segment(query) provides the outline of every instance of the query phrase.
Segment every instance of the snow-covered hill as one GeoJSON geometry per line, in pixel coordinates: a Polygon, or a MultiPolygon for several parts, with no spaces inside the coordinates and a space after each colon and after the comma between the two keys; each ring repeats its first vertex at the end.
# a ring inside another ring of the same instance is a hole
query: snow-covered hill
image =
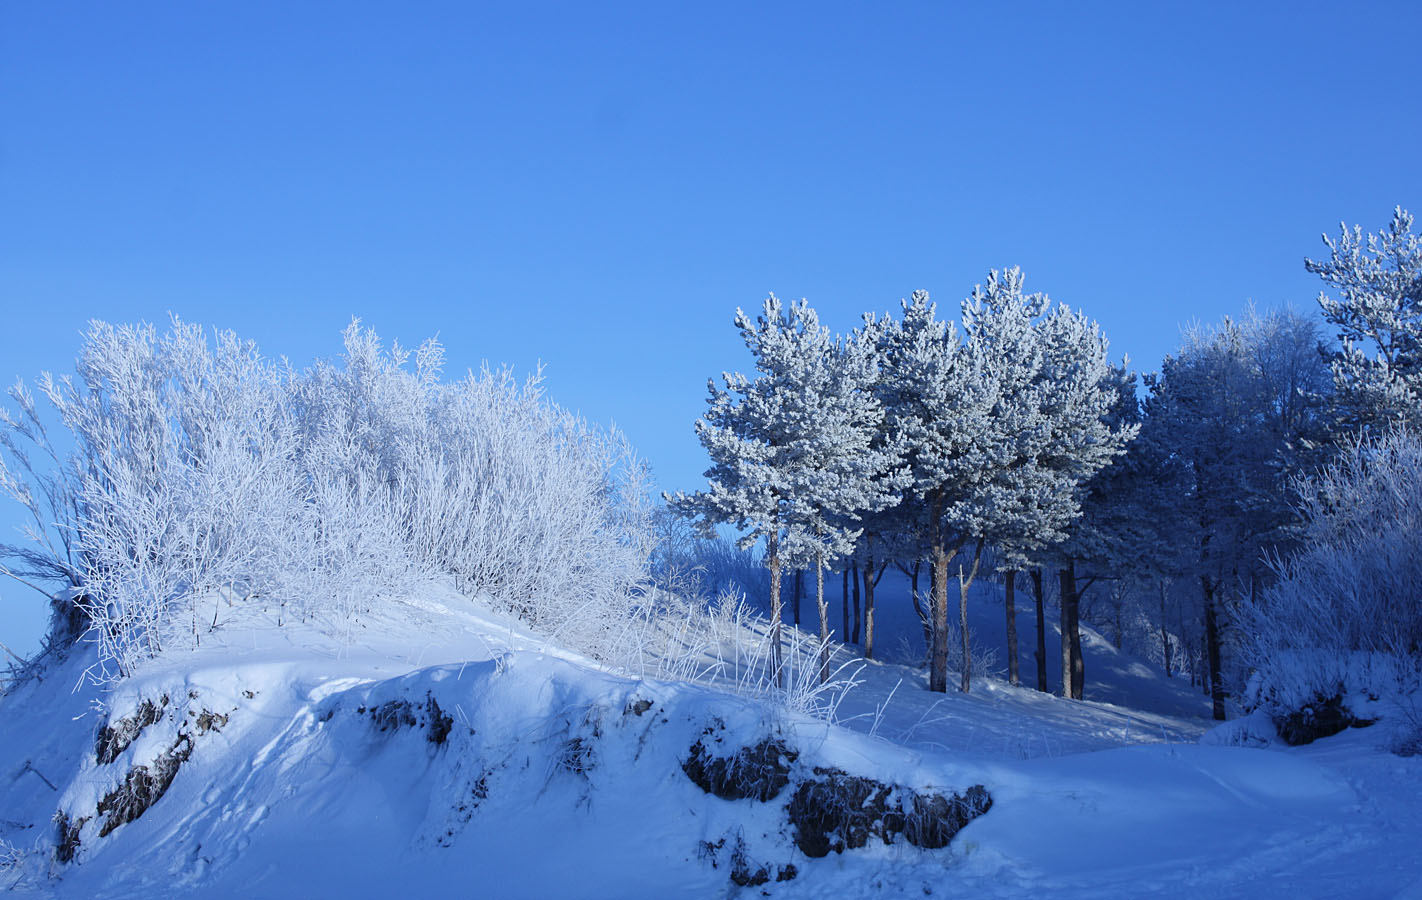
{"type": "MultiPolygon", "coordinates": [[[[928,695],[913,668],[871,663],[840,707],[844,728],[705,686],[634,678],[563,651],[457,597],[434,597],[370,628],[356,644],[339,644],[301,627],[230,629],[199,652],[161,659],[108,693],[73,689],[82,659],[17,686],[0,701],[0,838],[12,852],[0,889],[64,897],[389,897],[452,891],[496,897],[1146,896],[1195,892],[1218,896],[1385,896],[1411,886],[1422,872],[1410,849],[1422,832],[1417,804],[1422,764],[1382,753],[1377,729],[1357,730],[1298,751],[1199,745],[1205,723],[1165,711],[1066,701],[988,680],[968,695],[928,695]]],[[[1096,666],[1106,696],[1152,696],[1175,686],[1132,687],[1125,659],[1096,666]]]]}

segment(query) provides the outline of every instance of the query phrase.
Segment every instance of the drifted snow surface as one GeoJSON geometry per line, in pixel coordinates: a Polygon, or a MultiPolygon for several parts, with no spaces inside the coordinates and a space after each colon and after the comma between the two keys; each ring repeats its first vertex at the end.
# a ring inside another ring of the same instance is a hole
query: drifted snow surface
{"type": "Polygon", "coordinates": [[[158,661],[111,691],[74,690],[82,659],[14,688],[0,703],[0,889],[57,897],[353,897],[444,896],[634,898],[747,896],[1371,897],[1422,896],[1422,760],[1388,754],[1386,724],[1351,731],[1304,748],[1219,746],[1244,730],[1210,733],[1200,698],[1090,635],[1087,661],[1104,702],[1074,703],[988,679],[966,694],[930,695],[913,667],[872,663],[859,670],[860,685],[838,706],[843,728],[705,687],[633,678],[566,653],[459,598],[427,599],[389,622],[367,622],[354,641],[334,642],[303,626],[226,628],[199,651],[158,661]],[[799,752],[798,773],[831,767],[908,789],[952,792],[983,783],[994,805],[940,850],[923,850],[899,841],[809,860],[797,849],[784,811],[790,788],[770,803],[709,797],[688,779],[680,765],[709,729],[733,747],[776,736],[799,752]],[[55,812],[88,817],[134,766],[153,763],[182,731],[192,736],[192,751],[164,795],[138,819],[98,836],[99,816],[83,826],[73,862],[54,862],[55,812]],[[98,727],[164,697],[163,715],[108,764],[95,760],[98,727]],[[733,847],[744,861],[774,873],[795,866],[793,879],[740,888],[731,881],[733,847]],[[431,741],[429,698],[449,720],[442,742],[431,741]],[[372,714],[408,701],[414,724],[372,714]],[[227,716],[226,723],[198,734],[202,712],[227,716]]]}

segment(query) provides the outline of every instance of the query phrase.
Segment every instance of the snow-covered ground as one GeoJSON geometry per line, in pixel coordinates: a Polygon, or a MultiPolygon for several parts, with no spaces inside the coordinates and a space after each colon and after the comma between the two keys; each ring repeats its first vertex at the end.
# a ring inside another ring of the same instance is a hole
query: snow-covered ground
{"type": "MultiPolygon", "coordinates": [[[[389,620],[368,622],[354,643],[336,643],[301,625],[228,627],[197,652],[160,660],[108,693],[74,688],[82,659],[12,689],[0,707],[0,891],[63,897],[390,897],[453,891],[490,897],[949,896],[1422,896],[1422,759],[1389,755],[1385,722],[1296,749],[1199,743],[1210,727],[1204,698],[1090,633],[1087,638],[1088,702],[1074,703],[989,678],[966,694],[930,695],[920,670],[889,662],[850,666],[860,684],[840,702],[840,727],[705,686],[643,680],[593,664],[457,597],[429,596],[389,620]],[[840,776],[890,787],[888,806],[985,787],[993,804],[938,850],[870,836],[865,846],[814,859],[801,851],[790,811],[800,786],[840,776]],[[707,793],[686,771],[697,746],[722,759],[745,747],[770,746],[787,783],[771,798],[724,799],[707,793]],[[126,805],[141,782],[160,797],[129,822],[126,805]],[[76,839],[56,861],[57,813],[76,839]],[[167,768],[166,792],[150,789],[167,768]]],[[[974,626],[986,642],[1001,611],[985,588],[974,602],[974,626]]],[[[898,598],[882,605],[885,633],[911,629],[898,598]]]]}

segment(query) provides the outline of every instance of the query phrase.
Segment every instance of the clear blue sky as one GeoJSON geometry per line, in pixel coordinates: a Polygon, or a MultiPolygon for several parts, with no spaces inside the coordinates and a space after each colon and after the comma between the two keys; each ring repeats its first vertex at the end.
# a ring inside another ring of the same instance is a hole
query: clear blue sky
{"type": "MultiPolygon", "coordinates": [[[[1098,318],[1114,346],[1148,370],[1176,346],[1181,323],[1289,301],[1308,309],[1319,287],[1301,268],[1341,219],[1378,229],[1398,203],[1422,214],[1422,107],[1417,94],[1422,5],[1412,3],[622,4],[9,3],[0,16],[0,380],[68,366],[85,319],[163,321],[169,311],[255,339],[267,352],[300,362],[339,351],[338,333],[353,314],[407,344],[439,332],[455,374],[486,359],[528,370],[542,359],[555,400],[627,430],[669,488],[698,486],[705,461],[692,432],[708,375],[747,364],[730,320],[736,305],[755,306],[768,293],[810,300],[837,331],[923,287],[951,309],[991,267],[1022,265],[1029,284],[1098,318]]],[[[16,585],[0,585],[0,640],[22,651],[37,645],[42,606],[16,585]]]]}

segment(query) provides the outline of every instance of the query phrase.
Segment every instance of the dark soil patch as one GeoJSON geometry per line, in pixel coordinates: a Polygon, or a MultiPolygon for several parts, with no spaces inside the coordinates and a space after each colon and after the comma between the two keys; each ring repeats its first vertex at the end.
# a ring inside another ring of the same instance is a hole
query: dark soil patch
{"type": "Polygon", "coordinates": [[[992,798],[984,786],[975,784],[961,794],[914,794],[912,801],[912,809],[905,817],[904,836],[911,844],[927,849],[937,849],[947,846],[956,833],[974,819],[988,811],[992,805],[992,798]]]}
{"type": "Polygon", "coordinates": [[[204,709],[196,716],[195,727],[199,735],[205,734],[209,731],[218,732],[228,723],[228,715],[217,713],[204,709]]]}
{"type": "Polygon", "coordinates": [[[1316,696],[1313,701],[1298,710],[1273,717],[1273,722],[1280,737],[1290,746],[1299,746],[1309,744],[1318,739],[1335,735],[1350,727],[1363,727],[1373,724],[1374,720],[1358,719],[1345,705],[1340,693],[1330,697],[1316,696]]]}
{"type": "Polygon", "coordinates": [[[681,766],[690,780],[706,792],[726,800],[751,799],[762,802],[772,800],[789,782],[789,774],[798,754],[778,738],[767,737],[755,745],[740,748],[728,756],[714,755],[702,738],[692,745],[689,756],[681,766]]]}
{"type": "Polygon", "coordinates": [[[582,737],[574,737],[564,742],[559,755],[559,763],[563,769],[574,774],[583,776],[594,767],[595,761],[593,742],[582,737]]]}
{"type": "Polygon", "coordinates": [[[96,760],[98,764],[105,765],[114,762],[121,753],[128,748],[144,729],[160,721],[169,702],[169,698],[165,694],[157,705],[151,700],[145,699],[132,714],[107,723],[99,730],[96,740],[96,760]]]}
{"type": "Polygon", "coordinates": [[[824,857],[831,851],[862,848],[872,834],[892,844],[892,835],[903,830],[904,813],[889,804],[890,787],[869,778],[852,776],[839,770],[817,770],[816,774],[822,778],[801,782],[788,804],[787,812],[795,831],[796,843],[805,854],[813,858],[824,857]]]}
{"type": "Polygon", "coordinates": [[[64,812],[58,812],[55,817],[56,829],[56,847],[54,855],[55,860],[60,863],[68,863],[72,861],[80,844],[80,833],[84,824],[89,820],[87,816],[72,820],[64,812]]]}
{"type": "Polygon", "coordinates": [[[193,749],[192,737],[181,733],[172,746],[155,760],[152,766],[135,766],[126,776],[123,784],[102,799],[97,808],[98,815],[107,816],[100,828],[100,837],[106,836],[120,825],[136,820],[165,794],[182,765],[189,759],[193,749]]]}
{"type": "Polygon", "coordinates": [[[443,744],[452,730],[453,718],[443,711],[432,694],[427,693],[425,704],[417,705],[406,699],[391,700],[377,707],[358,707],[357,714],[369,714],[373,725],[381,732],[396,731],[402,728],[424,728],[428,742],[438,745],[443,744]]]}
{"type": "MultiPolygon", "coordinates": [[[[799,872],[793,862],[783,866],[759,863],[748,856],[743,838],[738,834],[731,847],[729,880],[738,887],[759,886],[771,881],[782,882],[793,880],[799,872]]],[[[714,842],[702,841],[699,856],[709,860],[713,868],[719,868],[722,862],[721,858],[728,840],[724,837],[714,842]]]]}
{"type": "Polygon", "coordinates": [[[445,742],[452,729],[453,719],[441,709],[432,694],[428,694],[425,707],[425,711],[427,718],[427,740],[433,744],[440,745],[445,742]]]}

